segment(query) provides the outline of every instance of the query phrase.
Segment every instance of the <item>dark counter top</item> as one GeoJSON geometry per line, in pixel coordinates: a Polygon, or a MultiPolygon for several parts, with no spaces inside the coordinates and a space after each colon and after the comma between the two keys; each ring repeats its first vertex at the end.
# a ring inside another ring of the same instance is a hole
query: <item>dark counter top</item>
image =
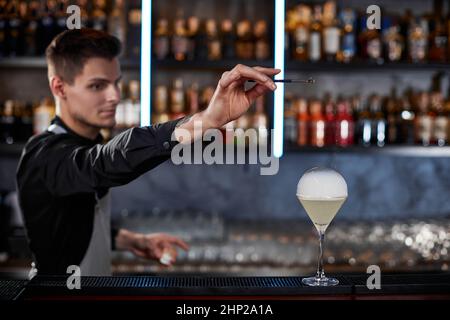
{"type": "Polygon", "coordinates": [[[312,287],[304,286],[301,282],[302,277],[223,277],[201,276],[154,276],[82,277],[80,290],[69,290],[66,285],[66,277],[49,277],[37,276],[30,281],[10,280],[0,280],[0,294],[4,294],[3,300],[114,300],[197,299],[259,299],[264,300],[291,299],[331,299],[348,300],[371,299],[450,299],[450,273],[434,273],[432,274],[397,274],[381,275],[381,289],[369,290],[366,285],[367,274],[337,276],[340,282],[339,286],[331,287],[312,287]]]}

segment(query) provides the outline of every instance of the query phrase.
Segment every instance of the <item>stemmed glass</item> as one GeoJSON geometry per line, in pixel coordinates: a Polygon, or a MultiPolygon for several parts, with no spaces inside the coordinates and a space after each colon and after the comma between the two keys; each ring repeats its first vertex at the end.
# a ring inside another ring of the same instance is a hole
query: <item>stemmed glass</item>
{"type": "Polygon", "coordinates": [[[338,279],[326,277],[323,268],[323,257],[325,233],[327,228],[340,208],[347,198],[347,185],[344,178],[335,170],[327,168],[315,167],[305,172],[298,182],[296,195],[306,212],[318,231],[319,237],[319,254],[317,272],[315,276],[302,279],[303,284],[311,286],[333,286],[339,283],[338,279]]]}

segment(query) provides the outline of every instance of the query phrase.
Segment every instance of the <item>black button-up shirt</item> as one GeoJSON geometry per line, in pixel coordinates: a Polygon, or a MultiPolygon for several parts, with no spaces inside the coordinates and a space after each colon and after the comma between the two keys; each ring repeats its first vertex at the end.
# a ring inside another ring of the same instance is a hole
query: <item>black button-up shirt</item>
{"type": "MultiPolygon", "coordinates": [[[[57,117],[51,122],[65,129],[66,133],[58,134],[48,131],[31,138],[26,145],[22,153],[17,172],[17,182],[19,201],[26,227],[30,248],[33,253],[39,274],[65,274],[68,265],[80,265],[88,247],[92,234],[96,196],[101,197],[112,187],[126,184],[170,158],[170,153],[176,142],[171,141],[171,137],[177,123],[180,119],[152,126],[132,128],[121,133],[105,144],[101,144],[102,137],[92,140],[79,136],[63,123],[61,119],[57,117]]],[[[115,232],[112,236],[113,248],[115,232]]]]}

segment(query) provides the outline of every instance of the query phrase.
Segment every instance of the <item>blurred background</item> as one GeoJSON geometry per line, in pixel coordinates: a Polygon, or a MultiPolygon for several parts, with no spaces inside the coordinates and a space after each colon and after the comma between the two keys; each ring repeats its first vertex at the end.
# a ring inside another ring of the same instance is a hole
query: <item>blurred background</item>
{"type": "MultiPolygon", "coordinates": [[[[331,166],[345,177],[349,190],[349,197],[327,231],[325,251],[326,273],[365,272],[369,265],[376,264],[384,271],[406,272],[447,271],[450,260],[450,73],[450,1],[427,0],[373,1],[304,1],[286,0],[284,28],[285,78],[316,80],[314,85],[285,85],[283,106],[275,105],[272,93],[258,99],[246,114],[231,124],[229,128],[274,128],[274,109],[283,109],[283,152],[278,175],[260,176],[260,165],[175,165],[169,161],[127,185],[113,189],[113,224],[139,232],[166,232],[180,236],[191,244],[191,251],[179,253],[178,263],[171,268],[162,268],[156,262],[142,260],[123,252],[115,253],[113,264],[115,274],[305,275],[315,272],[318,247],[317,232],[295,196],[297,181],[307,169],[316,166],[331,166]],[[368,30],[366,8],[374,3],[381,8],[380,30],[368,30]]],[[[67,6],[74,3],[81,8],[82,25],[106,31],[118,37],[124,45],[122,56],[122,101],[117,108],[117,128],[102,131],[106,141],[129,127],[141,125],[142,110],[151,114],[151,123],[165,122],[206,108],[222,73],[240,63],[252,66],[275,66],[275,6],[285,1],[263,0],[233,0],[151,1],[151,14],[143,14],[141,1],[102,0],[90,1],[28,1],[0,0],[0,273],[26,278],[32,262],[15,190],[15,172],[22,148],[29,137],[46,129],[55,112],[46,77],[45,49],[53,37],[66,28],[67,6]],[[151,43],[150,70],[141,70],[141,47],[141,29],[148,19],[152,30],[143,38],[151,43]],[[141,77],[144,73],[151,78],[151,104],[141,106],[141,77]]],[[[225,139],[225,144],[246,145],[245,139],[225,139]]],[[[270,144],[268,140],[260,139],[259,144],[270,144]]]]}

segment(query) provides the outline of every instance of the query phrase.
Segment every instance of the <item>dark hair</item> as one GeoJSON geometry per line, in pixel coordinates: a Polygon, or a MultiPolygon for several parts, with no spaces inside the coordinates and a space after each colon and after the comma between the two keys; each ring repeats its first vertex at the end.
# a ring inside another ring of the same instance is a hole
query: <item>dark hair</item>
{"type": "Polygon", "coordinates": [[[105,58],[110,60],[118,56],[121,51],[121,43],[117,38],[105,32],[86,28],[81,29],[67,30],[61,33],[54,38],[46,50],[46,56],[49,75],[56,75],[60,77],[67,83],[72,84],[76,76],[82,72],[84,65],[89,58],[105,58]]]}

